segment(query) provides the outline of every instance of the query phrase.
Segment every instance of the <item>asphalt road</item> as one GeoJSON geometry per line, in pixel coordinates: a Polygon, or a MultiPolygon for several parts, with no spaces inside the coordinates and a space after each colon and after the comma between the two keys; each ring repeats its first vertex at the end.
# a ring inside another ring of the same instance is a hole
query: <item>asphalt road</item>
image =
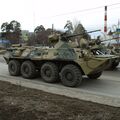
{"type": "Polygon", "coordinates": [[[72,88],[66,87],[62,85],[60,84],[62,83],[50,84],[43,82],[41,78],[39,78],[32,80],[24,79],[21,77],[16,77],[10,76],[7,68],[7,64],[5,64],[3,59],[4,58],[0,57],[0,80],[8,81],[14,84],[20,85],[32,88],[43,90],[47,92],[49,92],[53,93],[67,96],[72,97],[89,101],[91,101],[95,102],[109,105],[114,106],[120,107],[120,64],[117,69],[113,71],[104,71],[101,77],[97,80],[90,80],[86,77],[83,78],[83,81],[81,85],[77,88],[72,88]]]}

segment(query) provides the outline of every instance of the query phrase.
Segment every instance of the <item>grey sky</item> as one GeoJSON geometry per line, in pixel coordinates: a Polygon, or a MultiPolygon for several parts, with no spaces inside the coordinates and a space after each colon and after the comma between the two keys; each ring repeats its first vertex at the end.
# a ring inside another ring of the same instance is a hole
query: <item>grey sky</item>
{"type": "Polygon", "coordinates": [[[55,28],[58,29],[63,29],[64,26],[67,20],[71,20],[73,22],[76,20],[81,21],[81,22],[85,27],[87,29],[92,29],[90,30],[97,29],[103,29],[104,21],[104,6],[102,9],[101,5],[102,6],[108,5],[108,19],[108,26],[110,26],[117,23],[120,18],[120,0],[0,0],[0,25],[4,22],[9,22],[13,20],[16,20],[21,23],[22,30],[23,29],[33,31],[35,27],[42,24],[46,28],[50,28],[54,23],[55,28]],[[98,9],[94,9],[89,11],[85,9],[98,8],[96,7],[101,7],[98,9]],[[109,5],[116,4],[114,3],[119,3],[110,7],[109,5]],[[87,11],[82,11],[80,10],[85,10],[87,11]]]}

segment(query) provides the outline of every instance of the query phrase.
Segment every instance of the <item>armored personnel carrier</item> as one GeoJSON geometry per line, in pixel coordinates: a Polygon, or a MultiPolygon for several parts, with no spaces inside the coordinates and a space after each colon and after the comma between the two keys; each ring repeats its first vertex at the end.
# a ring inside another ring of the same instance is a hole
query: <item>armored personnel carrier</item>
{"type": "MultiPolygon", "coordinates": [[[[69,39],[72,37],[80,35],[81,34],[72,35],[68,35],[64,34],[54,34],[50,36],[49,35],[49,40],[53,43],[53,47],[49,48],[45,47],[34,47],[17,45],[10,48],[9,48],[4,56],[4,60],[5,58],[7,65],[8,63],[8,68],[10,75],[15,76],[19,76],[20,74],[24,78],[30,79],[36,77],[36,74],[39,73],[41,77],[44,81],[49,83],[53,83],[59,80],[60,79],[63,84],[63,85],[71,87],[79,86],[82,81],[82,76],[85,75],[89,77],[91,79],[96,79],[100,77],[104,69],[108,66],[110,62],[114,57],[110,55],[103,55],[93,54],[89,49],[85,48],[74,48],[69,45],[69,39]]],[[[84,47],[84,42],[83,45],[84,47]]]]}
{"type": "Polygon", "coordinates": [[[103,55],[104,54],[108,55],[112,55],[116,57],[115,58],[111,60],[111,64],[109,65],[107,69],[111,70],[110,69],[112,70],[116,68],[119,64],[120,60],[120,56],[119,49],[115,49],[115,47],[111,45],[110,46],[106,46],[103,44],[101,43],[108,40],[100,41],[101,40],[97,41],[99,40],[95,40],[90,43],[91,45],[91,51],[95,51],[95,50],[99,51],[99,53],[103,55]]]}

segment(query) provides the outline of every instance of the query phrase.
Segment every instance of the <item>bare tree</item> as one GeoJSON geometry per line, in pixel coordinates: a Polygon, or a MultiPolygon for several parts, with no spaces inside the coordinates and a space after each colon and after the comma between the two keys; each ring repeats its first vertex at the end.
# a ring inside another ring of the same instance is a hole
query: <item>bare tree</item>
{"type": "Polygon", "coordinates": [[[39,25],[41,26],[38,26],[34,29],[34,33],[38,34],[39,33],[45,31],[45,29],[43,25],[39,25]]]}
{"type": "Polygon", "coordinates": [[[64,29],[68,29],[67,30],[66,32],[69,34],[72,34],[73,30],[73,26],[71,21],[69,20],[67,20],[67,22],[64,27],[64,29]]]}
{"type": "Polygon", "coordinates": [[[89,38],[90,40],[90,35],[89,35],[84,27],[80,21],[76,21],[73,25],[73,33],[75,34],[79,34],[77,33],[81,34],[79,37],[79,39],[84,38],[88,40],[89,38]]]}

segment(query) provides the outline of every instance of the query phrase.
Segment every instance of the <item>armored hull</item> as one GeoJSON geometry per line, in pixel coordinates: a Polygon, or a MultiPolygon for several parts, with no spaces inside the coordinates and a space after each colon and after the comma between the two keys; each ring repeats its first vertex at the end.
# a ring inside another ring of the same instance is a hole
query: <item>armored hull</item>
{"type": "Polygon", "coordinates": [[[59,79],[59,77],[64,85],[72,87],[77,86],[81,83],[83,74],[84,75],[86,75],[91,79],[97,79],[101,75],[103,70],[109,65],[110,61],[113,58],[110,56],[96,56],[91,53],[89,53],[89,51],[74,48],[70,48],[70,46],[66,43],[59,45],[57,47],[53,48],[35,47],[13,47],[7,50],[6,54],[4,56],[5,59],[8,64],[10,75],[16,76],[21,75],[25,78],[31,79],[37,76],[37,74],[40,74],[44,81],[51,83],[58,81],[59,79]]]}

